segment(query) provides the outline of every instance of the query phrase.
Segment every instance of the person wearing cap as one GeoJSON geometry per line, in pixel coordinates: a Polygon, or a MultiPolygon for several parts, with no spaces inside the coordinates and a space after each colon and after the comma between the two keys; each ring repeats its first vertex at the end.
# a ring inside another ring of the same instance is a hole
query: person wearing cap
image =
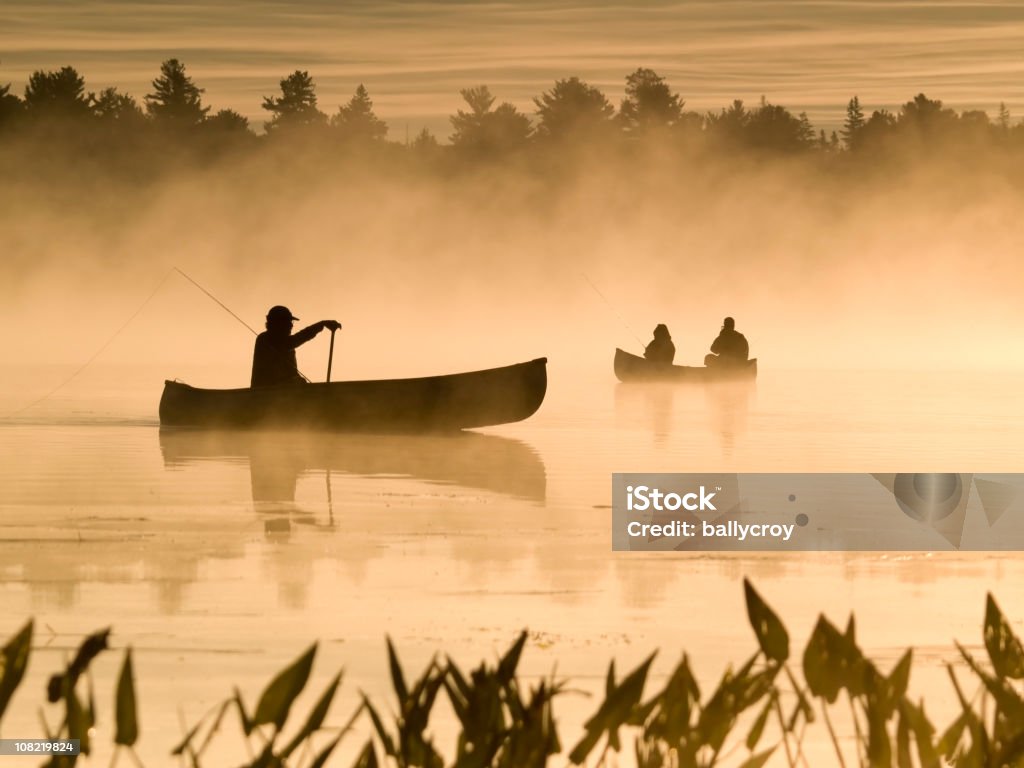
{"type": "Polygon", "coordinates": [[[748,361],[749,345],[744,335],[735,330],[735,320],[731,317],[725,317],[719,334],[710,347],[712,354],[705,356],[705,366],[740,365],[744,364],[748,361]]]}
{"type": "Polygon", "coordinates": [[[341,324],[334,320],[323,320],[292,334],[291,330],[297,318],[293,316],[288,308],[280,305],[271,308],[266,317],[266,330],[258,335],[255,343],[251,379],[251,387],[306,383],[306,379],[298,372],[295,349],[299,346],[311,340],[324,329],[335,331],[341,328],[341,324]]]}
{"type": "Polygon", "coordinates": [[[666,324],[658,324],[653,332],[653,341],[645,347],[644,357],[649,361],[657,364],[670,365],[673,363],[675,352],[675,347],[668,330],[666,324]]]}

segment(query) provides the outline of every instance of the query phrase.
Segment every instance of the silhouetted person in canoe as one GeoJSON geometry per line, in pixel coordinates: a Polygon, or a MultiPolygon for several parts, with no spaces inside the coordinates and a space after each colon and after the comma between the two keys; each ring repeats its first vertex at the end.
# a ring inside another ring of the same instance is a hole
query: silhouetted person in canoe
{"type": "Polygon", "coordinates": [[[675,348],[666,325],[660,324],[654,329],[653,336],[653,341],[646,346],[644,354],[644,358],[653,363],[665,365],[672,365],[675,353],[675,348]]]}
{"type": "Polygon", "coordinates": [[[341,328],[341,324],[334,320],[324,320],[309,326],[294,334],[291,333],[294,321],[298,320],[286,306],[274,306],[269,311],[266,318],[266,330],[257,336],[254,349],[251,382],[251,387],[306,383],[306,379],[300,374],[297,368],[295,349],[313,338],[324,329],[337,330],[341,328]]]}
{"type": "Polygon", "coordinates": [[[744,365],[748,362],[749,346],[744,335],[735,330],[735,320],[731,317],[725,317],[721,330],[718,336],[711,345],[711,353],[705,357],[705,366],[735,366],[744,365]]]}

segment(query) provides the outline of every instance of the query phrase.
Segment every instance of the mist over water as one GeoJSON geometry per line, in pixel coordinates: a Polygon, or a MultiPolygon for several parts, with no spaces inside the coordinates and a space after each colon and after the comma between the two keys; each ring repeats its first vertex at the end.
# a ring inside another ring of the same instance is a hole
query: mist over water
{"type": "MultiPolygon", "coordinates": [[[[878,163],[850,158],[843,163],[794,158],[687,156],[653,146],[648,153],[590,155],[563,167],[539,168],[507,161],[447,175],[425,168],[402,168],[383,157],[343,160],[295,151],[259,154],[202,169],[186,165],[143,182],[72,165],[56,179],[24,179],[4,193],[0,222],[8,242],[3,270],[8,293],[1,309],[5,362],[82,364],[157,290],[99,360],[166,364],[168,377],[189,377],[189,365],[232,362],[246,385],[252,340],[250,332],[171,268],[184,270],[257,331],[269,306],[283,302],[305,323],[328,317],[342,320],[337,371],[354,378],[428,374],[494,366],[541,356],[572,366],[608,365],[615,345],[637,351],[657,323],[666,322],[676,342],[678,364],[699,364],[725,315],[735,316],[763,370],[778,367],[957,369],[1016,367],[1022,320],[1019,302],[1024,226],[1018,214],[1023,193],[1013,169],[988,161],[967,165],[968,153],[878,163]]],[[[308,376],[322,378],[327,345],[315,342],[302,349],[308,376]]]]}

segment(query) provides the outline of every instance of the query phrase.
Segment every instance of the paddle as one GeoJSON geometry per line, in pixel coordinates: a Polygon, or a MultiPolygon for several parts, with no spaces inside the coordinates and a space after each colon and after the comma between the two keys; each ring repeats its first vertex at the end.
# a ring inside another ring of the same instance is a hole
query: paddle
{"type": "Polygon", "coordinates": [[[333,354],[335,334],[336,329],[331,328],[331,338],[329,356],[326,380],[329,384],[330,381],[332,364],[333,360],[333,354]]]}

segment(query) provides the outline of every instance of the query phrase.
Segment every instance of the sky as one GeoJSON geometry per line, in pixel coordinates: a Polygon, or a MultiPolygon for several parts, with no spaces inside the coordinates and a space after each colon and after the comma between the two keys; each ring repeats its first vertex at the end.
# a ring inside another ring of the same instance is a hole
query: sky
{"type": "Polygon", "coordinates": [[[67,0],[4,0],[0,5],[0,82],[20,93],[31,71],[74,65],[85,77],[88,91],[114,85],[142,100],[163,59],[181,58],[214,110],[229,108],[246,115],[257,129],[267,116],[260,106],[263,97],[277,93],[279,81],[297,68],[312,73],[323,110],[333,114],[362,82],[368,88],[378,114],[390,125],[390,139],[401,141],[426,127],[443,141],[450,133],[449,116],[462,105],[459,89],[487,83],[498,99],[533,113],[533,99],[559,79],[575,75],[601,88],[616,105],[622,99],[625,75],[641,66],[653,68],[697,111],[719,110],[738,98],[754,104],[763,96],[796,112],[806,111],[817,128],[839,128],[848,98],[857,94],[866,109],[895,109],[921,91],[957,109],[983,109],[993,116],[1004,101],[1017,121],[1024,115],[1024,7],[1019,0],[935,1],[905,0],[686,0],[674,2],[600,3],[527,0],[516,2],[265,0],[211,0],[203,3],[124,0],[84,3],[67,0]]]}

